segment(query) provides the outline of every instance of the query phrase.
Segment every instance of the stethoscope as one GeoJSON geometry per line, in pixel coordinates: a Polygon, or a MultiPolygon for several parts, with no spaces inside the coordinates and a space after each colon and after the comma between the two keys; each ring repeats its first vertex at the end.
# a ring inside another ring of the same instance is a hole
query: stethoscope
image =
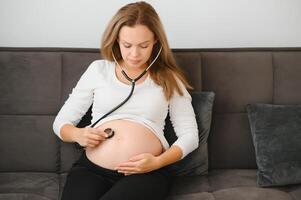
{"type": "MultiPolygon", "coordinates": [[[[152,66],[159,56],[161,52],[162,48],[162,45],[158,53],[155,58],[149,66],[137,77],[133,79],[129,77],[123,69],[119,64],[114,55],[114,54],[112,50],[112,55],[115,62],[119,67],[121,70],[121,72],[126,79],[130,82],[132,83],[131,91],[130,92],[127,98],[124,100],[118,105],[111,110],[100,118],[95,122],[91,125],[92,128],[101,120],[103,119],[119,108],[123,105],[129,100],[132,95],[133,94],[136,82],[137,81],[146,74],[146,73],[151,66],[152,66]]],[[[103,131],[106,132],[108,135],[107,139],[108,138],[110,138],[114,136],[114,130],[111,129],[111,128],[107,128],[103,131]]]]}

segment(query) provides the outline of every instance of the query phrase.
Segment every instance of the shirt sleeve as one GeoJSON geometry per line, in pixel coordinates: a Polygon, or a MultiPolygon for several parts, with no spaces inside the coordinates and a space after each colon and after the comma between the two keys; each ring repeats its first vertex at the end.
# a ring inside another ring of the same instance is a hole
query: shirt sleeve
{"type": "Polygon", "coordinates": [[[191,152],[199,146],[199,142],[198,129],[195,115],[194,110],[191,103],[192,99],[186,88],[182,82],[178,81],[179,84],[183,92],[183,96],[181,96],[176,92],[170,101],[169,106],[169,113],[171,122],[176,134],[178,138],[172,145],[176,145],[181,148],[183,154],[181,158],[182,159],[191,152]]]}
{"type": "Polygon", "coordinates": [[[90,64],[86,70],[82,75],[76,85],[72,90],[72,92],[58,113],[53,123],[53,129],[56,135],[61,139],[62,139],[60,132],[61,127],[66,124],[71,124],[75,126],[78,124],[83,116],[87,111],[92,104],[93,100],[95,86],[94,86],[97,69],[97,64],[95,61],[90,64]]]}

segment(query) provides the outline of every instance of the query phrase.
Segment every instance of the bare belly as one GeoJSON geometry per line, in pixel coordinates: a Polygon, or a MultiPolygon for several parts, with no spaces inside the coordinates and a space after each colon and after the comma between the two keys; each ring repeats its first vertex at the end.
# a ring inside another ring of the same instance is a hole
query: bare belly
{"type": "Polygon", "coordinates": [[[102,167],[110,169],[114,169],[118,165],[123,162],[127,161],[133,156],[143,153],[150,153],[156,156],[161,154],[163,149],[160,141],[151,130],[139,123],[131,121],[125,120],[112,120],[101,125],[96,128],[103,130],[107,128],[112,128],[115,132],[114,136],[111,138],[101,142],[99,145],[93,148],[86,148],[86,154],[89,160],[94,163],[102,167]]]}

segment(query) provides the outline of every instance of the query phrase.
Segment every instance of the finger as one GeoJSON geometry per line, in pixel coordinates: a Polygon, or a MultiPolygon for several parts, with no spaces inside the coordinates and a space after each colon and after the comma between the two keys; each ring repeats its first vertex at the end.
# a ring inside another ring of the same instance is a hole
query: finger
{"type": "Polygon", "coordinates": [[[131,161],[138,161],[145,158],[145,155],[143,154],[139,154],[135,156],[134,156],[129,159],[131,161]]]}
{"type": "Polygon", "coordinates": [[[125,176],[127,176],[135,174],[136,173],[124,173],[125,176]]]}
{"type": "Polygon", "coordinates": [[[136,167],[137,166],[137,162],[126,162],[119,164],[118,168],[119,167],[136,167]]]}
{"type": "Polygon", "coordinates": [[[86,146],[91,147],[95,147],[99,145],[99,142],[92,141],[88,141],[86,146]]]}
{"type": "Polygon", "coordinates": [[[91,128],[90,131],[90,133],[97,134],[98,136],[101,131],[100,129],[95,128],[91,128]]]}
{"type": "Polygon", "coordinates": [[[95,129],[94,131],[93,129],[93,134],[100,136],[103,138],[107,138],[108,136],[108,134],[103,131],[99,130],[100,129],[95,129]]]}
{"type": "Polygon", "coordinates": [[[137,174],[139,172],[127,171],[117,171],[120,173],[124,173],[122,174],[128,175],[137,174]]]}
{"type": "Polygon", "coordinates": [[[99,143],[99,141],[95,140],[88,140],[88,144],[94,145],[98,145],[99,143]]]}
{"type": "Polygon", "coordinates": [[[90,139],[98,140],[102,138],[100,136],[93,133],[89,133],[88,135],[87,133],[87,138],[90,139]]]}
{"type": "Polygon", "coordinates": [[[93,140],[99,140],[97,141],[102,140],[103,140],[107,139],[99,135],[95,134],[89,134],[88,137],[88,139],[93,140]]]}
{"type": "Polygon", "coordinates": [[[141,171],[137,168],[129,167],[121,167],[123,168],[119,168],[118,171],[124,172],[122,171],[129,172],[139,172],[141,171]]]}
{"type": "Polygon", "coordinates": [[[102,131],[101,130],[98,134],[104,138],[108,138],[109,135],[106,133],[102,131]]]}
{"type": "Polygon", "coordinates": [[[93,148],[97,145],[90,144],[87,144],[86,148],[87,147],[93,148]]]}

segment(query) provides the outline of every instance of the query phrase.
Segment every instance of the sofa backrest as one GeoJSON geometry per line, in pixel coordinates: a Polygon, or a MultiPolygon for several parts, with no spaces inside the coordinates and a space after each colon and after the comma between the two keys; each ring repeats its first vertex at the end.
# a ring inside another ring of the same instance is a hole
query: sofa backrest
{"type": "MultiPolygon", "coordinates": [[[[73,145],[61,142],[52,131],[52,123],[57,113],[65,101],[81,75],[92,61],[101,58],[98,49],[35,48],[0,48],[0,147],[0,171],[31,171],[66,172],[80,153],[73,145]]],[[[209,169],[226,168],[256,168],[255,155],[245,106],[250,103],[297,104],[301,104],[301,93],[299,89],[301,85],[301,48],[276,48],[262,49],[177,49],[173,51],[179,65],[185,71],[195,90],[212,91],[216,92],[212,125],[208,141],[209,147],[209,169]]],[[[88,119],[83,119],[78,126],[83,126],[88,119]]]]}

